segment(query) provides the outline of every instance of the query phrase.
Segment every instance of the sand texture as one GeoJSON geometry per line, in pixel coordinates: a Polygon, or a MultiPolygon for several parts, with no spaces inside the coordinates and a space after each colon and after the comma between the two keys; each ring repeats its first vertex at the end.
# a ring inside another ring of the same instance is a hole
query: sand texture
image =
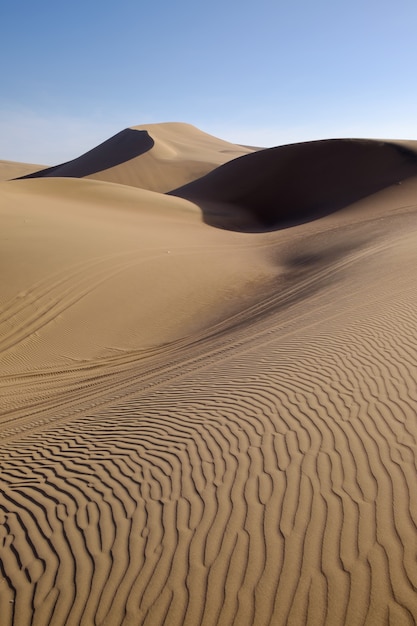
{"type": "MultiPolygon", "coordinates": [[[[97,173],[32,177],[0,183],[2,278],[0,293],[0,522],[0,622],[2,626],[137,626],[411,625],[417,622],[417,219],[417,153],[415,142],[341,140],[306,143],[250,153],[225,164],[224,145],[185,125],[162,125],[149,130],[139,127],[112,139],[138,149],[137,136],[154,144],[142,153],[100,170],[112,158],[97,147],[97,173]],[[173,160],[188,182],[175,185],[172,170],[156,192],[163,152],[175,141],[179,147],[173,160]],[[201,140],[202,163],[214,170],[197,181],[195,165],[201,140]]],[[[95,167],[91,154],[76,166],[95,167]]]]}

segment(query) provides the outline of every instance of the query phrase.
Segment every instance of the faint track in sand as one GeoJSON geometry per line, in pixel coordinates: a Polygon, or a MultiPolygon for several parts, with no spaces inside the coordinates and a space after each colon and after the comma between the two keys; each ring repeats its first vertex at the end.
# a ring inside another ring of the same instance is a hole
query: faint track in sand
{"type": "MultiPolygon", "coordinates": [[[[312,292],[350,266],[359,263],[364,259],[386,250],[387,243],[381,243],[368,249],[353,253],[328,267],[315,271],[304,279],[298,280],[294,286],[274,291],[257,303],[226,319],[207,331],[153,350],[133,353],[81,364],[68,370],[55,370],[36,373],[2,377],[2,385],[6,397],[13,399],[13,388],[18,389],[20,394],[27,389],[25,395],[29,395],[32,389],[37,401],[21,408],[9,406],[1,421],[3,427],[1,437],[17,436],[19,432],[19,423],[25,424],[23,432],[33,428],[46,426],[57,419],[65,419],[81,413],[90,411],[141,390],[145,391],[157,384],[164,383],[187,372],[225,358],[237,351],[251,348],[260,342],[270,341],[271,327],[269,316],[312,292]],[[249,337],[244,327],[259,321],[258,328],[252,330],[249,337]],[[13,423],[13,431],[8,433],[7,422],[13,423]],[[53,417],[43,416],[51,411],[57,412],[53,417]],[[69,411],[65,411],[66,406],[70,406],[69,411]],[[40,417],[34,420],[35,415],[40,417]]],[[[288,326],[295,326],[312,313],[302,313],[294,319],[284,319],[279,327],[280,336],[293,332],[288,326]]],[[[315,312],[320,313],[321,302],[319,297],[315,312]]],[[[323,306],[323,314],[327,313],[329,304],[323,306]]],[[[352,296],[340,296],[348,300],[352,296]]]]}
{"type": "MultiPolygon", "coordinates": [[[[171,625],[277,625],[306,623],[336,625],[413,624],[417,617],[416,533],[417,529],[417,339],[417,293],[412,275],[416,255],[411,236],[399,247],[383,247],[355,253],[331,267],[315,270],[283,295],[279,293],[212,329],[211,335],[194,337],[141,361],[138,355],[123,355],[103,365],[76,368],[70,373],[43,373],[44,395],[31,409],[22,408],[16,431],[3,440],[1,480],[0,601],[4,625],[54,624],[171,625]],[[90,376],[76,398],[68,399],[68,378],[81,379],[84,372],[90,376]],[[363,262],[374,283],[359,283],[353,270],[363,262]],[[55,375],[63,396],[56,401],[50,381],[55,375]],[[35,425],[28,411],[39,411],[39,419],[52,420],[35,425]],[[341,281],[328,282],[348,268],[352,271],[341,281]],[[303,304],[297,298],[307,292],[303,304]],[[160,363],[170,357],[169,367],[160,363]]],[[[37,379],[28,377],[28,389],[37,379]]]]}

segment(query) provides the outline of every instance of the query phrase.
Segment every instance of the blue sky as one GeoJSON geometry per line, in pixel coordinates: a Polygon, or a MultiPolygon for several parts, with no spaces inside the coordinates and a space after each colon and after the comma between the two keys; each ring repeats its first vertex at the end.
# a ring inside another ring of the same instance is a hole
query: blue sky
{"type": "Polygon", "coordinates": [[[236,142],[267,146],[328,137],[384,137],[417,139],[417,39],[415,35],[417,8],[416,0],[353,0],[341,2],[326,0],[257,0],[213,0],[209,3],[196,0],[113,1],[75,0],[70,2],[10,0],[0,7],[2,73],[0,93],[0,159],[5,159],[52,164],[76,157],[127,126],[166,121],[186,121],[212,134],[236,142]]]}

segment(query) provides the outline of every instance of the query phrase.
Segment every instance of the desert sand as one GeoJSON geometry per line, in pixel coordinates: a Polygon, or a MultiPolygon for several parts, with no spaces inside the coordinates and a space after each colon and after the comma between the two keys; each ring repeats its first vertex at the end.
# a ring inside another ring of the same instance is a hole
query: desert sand
{"type": "Polygon", "coordinates": [[[38,171],[17,167],[0,187],[2,278],[0,290],[0,481],[0,619],[2,626],[185,625],[189,626],[410,625],[417,622],[417,286],[417,142],[356,139],[312,142],[261,150],[229,144],[182,123],[129,128],[74,161],[38,171]]]}
{"type": "Polygon", "coordinates": [[[15,178],[20,177],[40,171],[45,169],[45,165],[38,165],[4,160],[0,160],[0,182],[9,180],[15,178]]]}

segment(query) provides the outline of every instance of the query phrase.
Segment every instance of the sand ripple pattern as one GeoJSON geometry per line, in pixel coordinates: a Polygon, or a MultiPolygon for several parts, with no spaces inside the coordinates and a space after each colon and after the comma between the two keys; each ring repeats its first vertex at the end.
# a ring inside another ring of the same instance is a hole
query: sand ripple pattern
{"type": "Polygon", "coordinates": [[[417,619],[417,387],[416,290],[404,273],[362,301],[344,286],[332,307],[318,294],[312,297],[310,314],[294,329],[298,306],[292,307],[285,326],[278,314],[242,330],[247,341],[217,357],[208,354],[205,363],[152,389],[138,391],[91,412],[5,442],[2,451],[0,511],[0,613],[3,625],[183,625],[311,625],[415,624],[417,619]],[[355,309],[346,324],[344,312],[355,309]]]}

